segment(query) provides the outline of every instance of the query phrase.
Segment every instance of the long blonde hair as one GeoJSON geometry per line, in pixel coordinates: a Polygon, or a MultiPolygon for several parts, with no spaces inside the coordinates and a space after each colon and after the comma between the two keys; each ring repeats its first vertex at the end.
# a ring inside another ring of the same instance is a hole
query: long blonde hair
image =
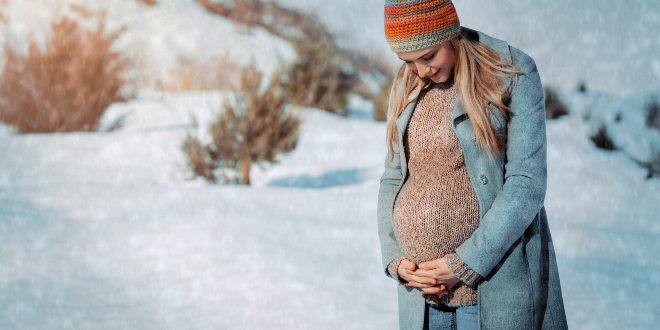
{"type": "MultiPolygon", "coordinates": [[[[509,63],[501,59],[496,51],[482,43],[463,34],[450,40],[455,51],[457,59],[454,69],[454,83],[463,108],[473,126],[477,144],[484,150],[489,151],[489,156],[497,154],[505,147],[503,139],[498,139],[490,124],[488,117],[490,109],[488,104],[492,103],[502,114],[505,119],[509,120],[508,102],[509,96],[505,89],[504,83],[502,78],[506,75],[513,75],[519,72],[509,63]]],[[[421,79],[404,63],[398,70],[395,76],[390,93],[387,118],[387,143],[390,159],[393,155],[393,144],[398,140],[398,132],[396,128],[396,120],[404,110],[407,104],[415,100],[423,89],[430,85],[429,78],[421,79]]]]}

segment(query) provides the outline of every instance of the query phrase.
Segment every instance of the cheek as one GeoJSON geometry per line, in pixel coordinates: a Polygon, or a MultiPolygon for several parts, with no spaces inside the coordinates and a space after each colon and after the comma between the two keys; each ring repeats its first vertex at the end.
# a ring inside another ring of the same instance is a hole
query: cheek
{"type": "Polygon", "coordinates": [[[414,63],[409,63],[407,64],[406,64],[408,68],[412,73],[417,74],[417,68],[414,63]]]}

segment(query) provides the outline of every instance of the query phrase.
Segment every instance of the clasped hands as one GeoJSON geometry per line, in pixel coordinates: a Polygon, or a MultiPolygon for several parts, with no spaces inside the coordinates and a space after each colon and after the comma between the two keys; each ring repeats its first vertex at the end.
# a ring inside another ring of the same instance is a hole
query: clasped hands
{"type": "Polygon", "coordinates": [[[460,281],[449,268],[444,257],[439,259],[423,262],[418,265],[407,259],[402,260],[397,270],[399,277],[406,281],[405,285],[419,288],[422,293],[435,295],[441,297],[447,294],[449,289],[456,285],[460,281]]]}

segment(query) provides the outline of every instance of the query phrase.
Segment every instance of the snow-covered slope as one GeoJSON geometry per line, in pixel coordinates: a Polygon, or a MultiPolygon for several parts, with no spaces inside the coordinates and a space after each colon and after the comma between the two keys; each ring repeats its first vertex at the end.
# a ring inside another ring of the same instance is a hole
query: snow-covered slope
{"type": "MultiPolygon", "coordinates": [[[[650,0],[628,1],[606,0],[586,0],[580,1],[564,0],[548,1],[526,0],[454,0],[462,25],[480,30],[495,37],[503,39],[530,54],[537,62],[542,78],[545,82],[566,90],[573,90],[580,80],[585,80],[590,88],[612,94],[643,94],[660,90],[660,38],[657,33],[660,29],[660,1],[650,0]]],[[[383,0],[364,0],[360,1],[344,0],[329,1],[321,0],[276,0],[314,13],[334,31],[343,36],[346,43],[360,49],[370,50],[375,54],[395,63],[400,63],[387,47],[383,30],[383,0]]]]}
{"type": "MultiPolygon", "coordinates": [[[[279,63],[292,60],[296,54],[290,44],[258,27],[247,28],[233,23],[224,17],[210,14],[193,0],[158,0],[156,6],[146,6],[135,0],[113,0],[109,1],[73,0],[54,1],[45,0],[17,1],[11,0],[5,7],[5,15],[10,19],[6,27],[12,42],[20,47],[25,48],[30,36],[42,44],[46,36],[52,18],[61,16],[80,17],[71,8],[71,4],[81,5],[95,13],[99,13],[103,9],[107,10],[107,18],[108,30],[113,31],[122,27],[128,28],[117,41],[116,48],[130,60],[129,78],[141,90],[149,89],[171,82],[175,71],[194,61],[200,63],[210,60],[225,61],[239,65],[245,65],[254,61],[260,70],[270,73],[279,63]]],[[[79,21],[93,26],[95,20],[83,20],[79,21]]],[[[0,41],[4,41],[5,36],[0,33],[0,41]]]]}

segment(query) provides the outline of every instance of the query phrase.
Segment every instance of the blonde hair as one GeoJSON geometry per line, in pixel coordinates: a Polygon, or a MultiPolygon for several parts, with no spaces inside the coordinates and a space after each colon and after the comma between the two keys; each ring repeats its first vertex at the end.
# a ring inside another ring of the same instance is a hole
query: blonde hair
{"type": "MultiPolygon", "coordinates": [[[[502,60],[497,52],[484,44],[459,33],[458,36],[450,40],[455,51],[457,60],[454,69],[454,83],[463,108],[473,126],[477,144],[484,150],[489,151],[488,155],[498,154],[505,145],[504,141],[498,139],[490,124],[488,116],[491,110],[487,104],[492,103],[502,114],[505,119],[509,120],[508,102],[509,96],[502,78],[506,75],[512,75],[519,73],[512,64],[502,60]]],[[[390,159],[393,155],[393,144],[398,140],[398,132],[396,128],[396,120],[408,104],[417,98],[422,90],[430,85],[430,80],[420,78],[404,63],[396,73],[390,93],[387,117],[387,143],[390,159]]]]}

